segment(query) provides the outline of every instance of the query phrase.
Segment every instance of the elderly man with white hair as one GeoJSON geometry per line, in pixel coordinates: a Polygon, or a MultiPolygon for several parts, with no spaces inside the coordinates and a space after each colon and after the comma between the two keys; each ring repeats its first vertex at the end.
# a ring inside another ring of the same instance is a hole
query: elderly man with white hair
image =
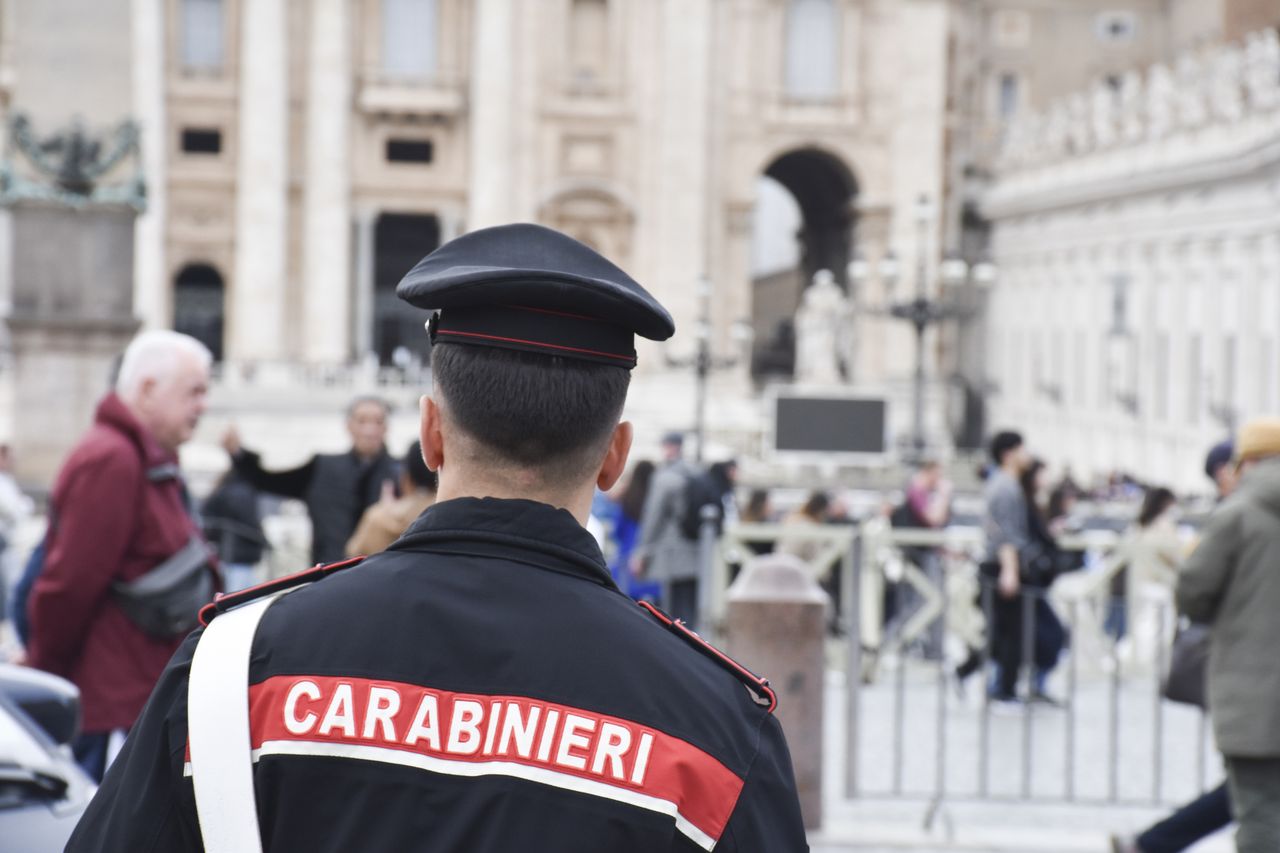
{"type": "Polygon", "coordinates": [[[192,625],[195,610],[212,596],[218,581],[201,534],[189,511],[188,495],[178,472],[178,447],[190,439],[205,409],[211,355],[196,339],[171,331],[146,331],[135,337],[124,354],[114,390],[98,404],[93,425],[71,453],[57,477],[52,494],[45,561],[28,603],[31,631],[27,660],[34,666],[72,680],[82,692],[83,733],[72,746],[78,760],[95,779],[101,779],[113,747],[135,722],[159,674],[192,625]]]}

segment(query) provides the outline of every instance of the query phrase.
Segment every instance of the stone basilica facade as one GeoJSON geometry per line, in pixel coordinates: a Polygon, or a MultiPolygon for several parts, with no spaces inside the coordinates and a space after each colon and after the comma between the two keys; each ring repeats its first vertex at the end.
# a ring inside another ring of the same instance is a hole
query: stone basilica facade
{"type": "MultiPolygon", "coordinates": [[[[869,256],[913,250],[917,230],[894,212],[920,195],[943,195],[948,3],[926,0],[445,0],[174,0],[134,5],[161,17],[151,54],[135,60],[160,64],[163,97],[152,98],[141,118],[154,132],[151,166],[166,179],[153,193],[152,214],[165,222],[146,251],[162,259],[139,284],[138,308],[147,323],[186,326],[219,343],[227,361],[345,362],[372,352],[387,363],[398,347],[421,348],[420,319],[397,305],[391,291],[401,274],[432,247],[465,230],[512,221],[537,221],[565,230],[616,260],[669,305],[686,337],[698,319],[697,282],[708,279],[717,347],[729,348],[732,323],[753,320],[750,256],[756,183],[765,174],[787,186],[802,211],[802,280],[827,267],[843,282],[854,236],[869,256]]],[[[652,352],[644,360],[650,372],[662,363],[652,352]]]]}
{"type": "MultiPolygon", "coordinates": [[[[279,408],[282,389],[304,384],[299,404],[326,407],[359,385],[353,365],[412,365],[426,356],[421,316],[394,300],[394,284],[423,254],[465,230],[512,221],[537,221],[566,231],[611,256],[671,308],[680,331],[669,344],[642,347],[632,413],[653,432],[692,425],[694,381],[686,362],[704,331],[712,352],[737,366],[712,372],[708,428],[714,438],[750,456],[769,443],[761,388],[793,377],[794,317],[806,285],[826,269],[848,300],[839,378],[822,389],[887,396],[894,437],[906,431],[914,357],[911,331],[881,311],[890,299],[880,261],[891,252],[903,271],[896,296],[923,292],[950,300],[937,272],[943,253],[958,252],[973,262],[988,252],[989,228],[978,202],[1000,163],[995,153],[1009,120],[1097,79],[1157,61],[1184,42],[1232,36],[1268,4],[1252,0],[275,0],[0,0],[0,115],[24,110],[51,124],[79,112],[102,124],[130,115],[140,123],[149,203],[136,228],[134,311],[146,326],[176,327],[204,339],[222,360],[226,407],[279,408]],[[765,178],[783,187],[795,205],[796,268],[762,278],[752,266],[753,245],[772,224],[759,202],[765,178]],[[95,94],[96,71],[73,88],[59,83],[94,62],[123,75],[124,102],[95,94]],[[856,256],[871,273],[854,286],[847,270],[856,256]],[[936,213],[917,221],[922,197],[936,213]]],[[[984,362],[985,330],[971,315],[929,333],[925,346],[930,443],[947,447],[958,432],[981,432],[981,410],[995,385],[984,362]]]]}

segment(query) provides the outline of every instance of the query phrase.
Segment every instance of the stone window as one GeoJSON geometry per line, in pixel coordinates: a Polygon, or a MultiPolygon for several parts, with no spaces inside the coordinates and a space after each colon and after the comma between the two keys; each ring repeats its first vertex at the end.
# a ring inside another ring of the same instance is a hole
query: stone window
{"type": "Polygon", "coordinates": [[[429,164],[433,159],[433,142],[428,139],[415,139],[391,138],[386,141],[385,151],[386,161],[394,163],[429,164]]]}
{"type": "Polygon", "coordinates": [[[1114,374],[1116,366],[1113,357],[1114,348],[1111,346],[1112,338],[1109,332],[1101,331],[1098,336],[1099,340],[1096,351],[1097,365],[1099,369],[1098,396],[1098,409],[1103,412],[1110,412],[1117,384],[1114,374]]]}
{"type": "Polygon", "coordinates": [[[1018,75],[1009,72],[999,74],[997,86],[997,114],[1000,119],[1007,120],[1013,117],[1017,113],[1020,101],[1020,88],[1018,75]]]}
{"type": "Polygon", "coordinates": [[[1098,39],[1105,43],[1122,44],[1132,42],[1136,36],[1138,20],[1135,14],[1128,11],[1107,11],[1098,15],[1095,22],[1095,32],[1098,39]]]}
{"type": "Polygon", "coordinates": [[[1200,424],[1203,405],[1202,397],[1204,380],[1203,366],[1202,337],[1198,334],[1193,334],[1190,338],[1188,346],[1188,370],[1186,387],[1187,398],[1187,408],[1186,415],[1188,423],[1194,426],[1200,424]]]}
{"type": "Polygon", "coordinates": [[[1258,394],[1256,411],[1267,413],[1275,412],[1277,406],[1277,380],[1275,360],[1277,356],[1275,343],[1275,339],[1269,335],[1261,337],[1258,343],[1258,394]]]}
{"type": "Polygon", "coordinates": [[[1112,277],[1111,333],[1118,336],[1122,336],[1128,333],[1129,327],[1129,280],[1126,274],[1118,274],[1112,277]]]}
{"type": "Polygon", "coordinates": [[[183,0],[181,10],[181,54],[183,67],[188,70],[201,71],[216,71],[222,68],[224,60],[224,12],[222,0],[183,0]]]}
{"type": "Polygon", "coordinates": [[[839,92],[839,46],[840,30],[838,12],[834,0],[790,0],[787,9],[784,84],[786,94],[791,97],[809,100],[832,99],[839,92]]]}
{"type": "Polygon", "coordinates": [[[1076,405],[1082,408],[1086,406],[1088,397],[1087,342],[1086,331],[1078,329],[1075,333],[1072,361],[1075,367],[1074,388],[1074,398],[1076,405]]]}
{"type": "Polygon", "coordinates": [[[1222,344],[1221,378],[1218,383],[1219,402],[1223,415],[1234,415],[1238,404],[1238,344],[1237,337],[1233,334],[1228,333],[1224,338],[1222,344]]]}
{"type": "Polygon", "coordinates": [[[382,0],[382,71],[390,77],[419,80],[431,79],[438,71],[438,0],[382,0]]]}
{"type": "Polygon", "coordinates": [[[183,152],[188,154],[219,155],[222,149],[222,135],[220,130],[215,128],[194,128],[188,127],[181,130],[181,148],[183,152]]]}
{"type": "Polygon", "coordinates": [[[1161,331],[1156,334],[1155,345],[1155,352],[1153,362],[1154,375],[1153,390],[1153,406],[1155,419],[1162,421],[1167,421],[1171,414],[1169,401],[1170,369],[1170,340],[1168,332],[1161,331]]]}
{"type": "Polygon", "coordinates": [[[196,263],[185,266],[178,274],[174,283],[173,306],[173,330],[192,336],[208,347],[215,361],[221,361],[223,356],[224,304],[224,283],[221,275],[216,268],[207,264],[196,263]]]}
{"type": "Polygon", "coordinates": [[[609,10],[607,0],[572,0],[570,12],[569,33],[570,82],[574,87],[599,85],[609,74],[609,10]]]}

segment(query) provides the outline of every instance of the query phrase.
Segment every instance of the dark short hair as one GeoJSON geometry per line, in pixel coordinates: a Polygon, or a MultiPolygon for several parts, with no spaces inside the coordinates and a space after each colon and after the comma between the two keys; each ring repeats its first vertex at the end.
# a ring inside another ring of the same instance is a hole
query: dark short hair
{"type": "Polygon", "coordinates": [[[1234,456],[1234,442],[1230,438],[1213,446],[1207,454],[1205,464],[1205,472],[1210,480],[1216,480],[1220,469],[1231,462],[1234,456]]]}
{"type": "Polygon", "coordinates": [[[993,463],[998,466],[1002,465],[1005,455],[1012,450],[1022,446],[1024,442],[1022,437],[1019,433],[1012,431],[1003,431],[998,433],[992,438],[989,449],[993,463]]]}
{"type": "Polygon", "coordinates": [[[437,487],[437,476],[427,466],[423,457],[420,441],[415,440],[410,446],[403,460],[404,470],[413,484],[419,488],[436,491],[437,487]]]}
{"type": "Polygon", "coordinates": [[[599,463],[604,447],[621,417],[631,373],[623,367],[514,350],[439,343],[432,350],[432,372],[453,423],[502,463],[541,470],[549,476],[577,477],[599,463]]]}
{"type": "Polygon", "coordinates": [[[825,492],[815,491],[810,494],[803,506],[801,512],[805,515],[815,519],[819,518],[828,510],[830,503],[830,499],[825,492]]]}
{"type": "Polygon", "coordinates": [[[1153,522],[1171,506],[1177,502],[1175,494],[1169,489],[1165,487],[1153,487],[1147,489],[1137,521],[1139,527],[1145,528],[1150,526],[1153,522]]]}

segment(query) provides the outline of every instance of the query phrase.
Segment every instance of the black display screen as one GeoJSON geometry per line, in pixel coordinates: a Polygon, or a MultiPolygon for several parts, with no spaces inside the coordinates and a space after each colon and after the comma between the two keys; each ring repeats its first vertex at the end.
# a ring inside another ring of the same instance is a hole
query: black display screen
{"type": "Polygon", "coordinates": [[[776,401],[775,418],[775,450],[782,452],[814,452],[880,454],[886,451],[886,402],[881,399],[794,397],[779,396],[776,401]]]}

